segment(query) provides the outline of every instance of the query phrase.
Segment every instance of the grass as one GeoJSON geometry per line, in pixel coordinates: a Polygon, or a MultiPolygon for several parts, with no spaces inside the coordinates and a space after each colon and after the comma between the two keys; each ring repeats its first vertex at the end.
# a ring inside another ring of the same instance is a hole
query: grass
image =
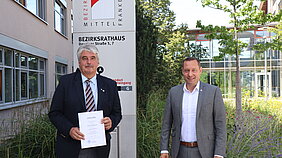
{"type": "Polygon", "coordinates": [[[54,127],[50,122],[47,115],[41,115],[36,118],[35,119],[30,121],[22,126],[21,132],[14,137],[6,140],[0,145],[0,157],[3,158],[54,158],[55,156],[54,151],[55,139],[56,131],[54,127]]]}
{"type": "Polygon", "coordinates": [[[159,149],[160,133],[161,129],[162,117],[163,110],[165,103],[165,96],[159,93],[151,93],[148,100],[147,104],[147,108],[146,110],[142,109],[138,109],[137,130],[137,143],[138,141],[137,148],[137,157],[140,158],[150,158],[159,157],[160,152],[159,149]]]}

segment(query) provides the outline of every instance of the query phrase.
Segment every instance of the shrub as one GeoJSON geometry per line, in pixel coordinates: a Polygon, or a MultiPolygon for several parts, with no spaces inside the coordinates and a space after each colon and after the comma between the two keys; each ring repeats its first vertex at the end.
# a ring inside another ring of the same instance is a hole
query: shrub
{"type": "Polygon", "coordinates": [[[266,100],[263,98],[244,98],[242,102],[243,103],[242,107],[244,111],[251,110],[256,111],[262,113],[266,115],[269,115],[269,117],[275,117],[280,123],[281,125],[282,121],[282,104],[281,100],[278,100],[274,98],[266,100]]]}
{"type": "Polygon", "coordinates": [[[138,134],[137,135],[137,140],[138,144],[137,148],[138,158],[152,158],[159,157],[160,155],[159,143],[160,141],[160,135],[162,119],[162,116],[165,103],[165,95],[162,95],[159,90],[149,94],[149,96],[147,104],[146,109],[138,109],[137,130],[138,134]]]}
{"type": "Polygon", "coordinates": [[[53,158],[55,157],[54,150],[56,130],[55,128],[50,122],[47,115],[40,115],[35,119],[30,121],[26,124],[22,126],[21,132],[14,137],[6,140],[1,144],[0,149],[0,157],[10,158],[36,158],[40,157],[45,158],[53,158]]]}
{"type": "Polygon", "coordinates": [[[234,106],[227,103],[226,105],[227,115],[227,131],[228,135],[227,146],[227,157],[233,158],[242,157],[278,157],[278,154],[282,152],[281,146],[282,144],[281,135],[282,137],[281,130],[281,124],[277,120],[277,119],[268,115],[258,112],[258,110],[251,110],[243,111],[240,119],[241,123],[240,125],[240,129],[236,129],[234,124],[235,120],[235,115],[234,117],[235,110],[234,106]]]}

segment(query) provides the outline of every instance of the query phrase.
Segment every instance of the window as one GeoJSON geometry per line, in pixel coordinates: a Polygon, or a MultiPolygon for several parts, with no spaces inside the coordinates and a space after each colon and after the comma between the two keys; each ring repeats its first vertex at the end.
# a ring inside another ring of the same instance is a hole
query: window
{"type": "Polygon", "coordinates": [[[55,81],[55,85],[56,87],[59,83],[59,81],[60,77],[66,74],[67,74],[67,66],[63,64],[59,63],[54,64],[56,65],[56,72],[55,81]]]}
{"type": "Polygon", "coordinates": [[[28,77],[27,72],[21,72],[21,80],[20,78],[21,84],[21,98],[24,99],[22,100],[27,99],[28,95],[27,94],[27,75],[28,77]]]}
{"type": "Polygon", "coordinates": [[[30,72],[29,75],[29,94],[30,98],[37,98],[39,96],[38,91],[39,87],[38,86],[38,79],[39,81],[38,76],[38,72],[30,72]]]}
{"type": "Polygon", "coordinates": [[[205,37],[206,34],[197,34],[196,39],[196,41],[208,41],[210,40],[205,37]]]}
{"type": "Polygon", "coordinates": [[[4,101],[3,100],[2,97],[3,99],[2,92],[3,94],[3,89],[2,86],[3,88],[2,83],[2,77],[3,79],[2,74],[3,72],[1,68],[0,71],[0,102],[4,101]]]}
{"type": "Polygon", "coordinates": [[[37,15],[37,10],[36,1],[38,0],[26,0],[26,8],[29,10],[33,13],[37,15]]]}
{"type": "Polygon", "coordinates": [[[45,83],[44,85],[45,81],[45,77],[43,73],[40,73],[40,80],[39,78],[40,82],[40,90],[39,95],[40,97],[44,97],[45,95],[45,83]]]}
{"type": "Polygon", "coordinates": [[[56,31],[60,32],[61,34],[66,35],[66,9],[65,5],[62,5],[64,4],[60,2],[62,1],[56,0],[55,0],[54,9],[54,22],[55,26],[54,26],[56,31]]]}
{"type": "Polygon", "coordinates": [[[45,88],[46,86],[46,67],[45,69],[46,60],[42,58],[30,55],[26,53],[0,46],[0,56],[2,56],[2,62],[0,62],[0,104],[11,103],[15,103],[21,101],[47,97],[46,96],[45,88]]]}
{"type": "Polygon", "coordinates": [[[212,57],[214,57],[219,56],[221,52],[220,53],[219,48],[221,48],[220,43],[219,45],[219,40],[217,39],[213,39],[212,42],[212,57]]]}
{"type": "Polygon", "coordinates": [[[28,59],[29,63],[29,68],[34,70],[38,70],[38,58],[31,56],[28,58],[29,60],[28,59]]]}
{"type": "Polygon", "coordinates": [[[12,58],[13,60],[12,55],[12,51],[10,49],[6,49],[4,52],[4,62],[5,64],[3,65],[8,66],[12,66],[12,58]]]}
{"type": "Polygon", "coordinates": [[[2,64],[2,59],[3,51],[0,47],[0,64],[2,64]]]}
{"type": "Polygon", "coordinates": [[[260,30],[255,30],[255,38],[269,38],[270,37],[270,33],[268,31],[260,30]]]}
{"type": "Polygon", "coordinates": [[[20,84],[20,77],[19,79],[20,75],[19,77],[20,71],[21,70],[17,69],[15,71],[14,77],[15,75],[14,83],[15,87],[14,85],[14,93],[15,91],[14,96],[15,100],[18,101],[20,100],[20,87],[21,89],[20,84]]]}
{"type": "Polygon", "coordinates": [[[44,20],[46,20],[46,14],[45,16],[46,8],[46,4],[45,0],[14,0],[21,4],[27,9],[31,12],[39,17],[44,20]]]}
{"type": "Polygon", "coordinates": [[[5,82],[5,90],[4,88],[5,92],[5,102],[11,102],[12,100],[12,79],[13,81],[12,76],[12,69],[8,68],[5,68],[4,70],[4,74],[5,80],[4,78],[5,82]]]}
{"type": "MultiPolygon", "coordinates": [[[[250,49],[251,48],[247,47],[241,50],[242,51],[240,55],[239,54],[240,58],[251,59],[251,54],[252,56],[250,49]]],[[[250,40],[251,42],[250,38],[240,38],[239,40],[243,42],[243,43],[247,43],[249,47],[252,44],[249,43],[251,43],[250,40]]]]}
{"type": "Polygon", "coordinates": [[[22,55],[21,55],[21,60],[20,58],[21,66],[22,67],[27,67],[27,57],[22,55]]]}
{"type": "Polygon", "coordinates": [[[197,47],[196,48],[194,51],[196,52],[199,51],[204,57],[204,59],[209,59],[212,57],[211,54],[210,48],[211,50],[210,43],[212,42],[208,41],[198,41],[195,43],[197,47]]]}

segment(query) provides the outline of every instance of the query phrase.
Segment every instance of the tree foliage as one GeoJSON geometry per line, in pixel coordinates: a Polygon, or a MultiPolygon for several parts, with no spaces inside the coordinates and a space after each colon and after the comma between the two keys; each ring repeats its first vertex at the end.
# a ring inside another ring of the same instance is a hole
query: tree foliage
{"type": "Polygon", "coordinates": [[[239,33],[250,29],[254,29],[254,25],[265,25],[265,24],[276,20],[281,19],[281,13],[276,15],[269,14],[265,14],[262,10],[259,10],[257,6],[254,5],[254,0],[225,0],[224,2],[220,0],[201,0],[203,6],[205,7],[207,6],[216,9],[221,10],[226,13],[228,13],[231,19],[229,23],[233,25],[233,27],[229,28],[222,26],[215,26],[211,25],[205,26],[201,24],[201,20],[197,22],[197,27],[206,32],[209,33],[205,38],[212,39],[219,39],[219,43],[221,47],[219,50],[221,52],[220,56],[230,55],[231,56],[235,56],[236,60],[236,114],[239,116],[242,110],[241,103],[241,89],[239,60],[239,56],[244,48],[245,48],[249,45],[240,41],[238,37],[239,33]]]}
{"type": "Polygon", "coordinates": [[[160,87],[166,90],[182,81],[182,77],[180,69],[183,58],[188,56],[201,57],[205,56],[207,49],[202,47],[201,45],[189,44],[188,34],[187,30],[189,25],[183,23],[179,26],[175,26],[175,16],[174,12],[170,10],[170,0],[164,0],[160,1],[156,0],[136,0],[136,10],[137,34],[136,38],[137,66],[137,104],[139,108],[146,108],[146,102],[150,91],[154,89],[159,89],[160,87]]]}
{"type": "Polygon", "coordinates": [[[137,73],[137,96],[138,106],[143,107],[144,109],[147,96],[146,94],[153,88],[155,83],[154,81],[154,77],[153,77],[156,72],[156,68],[155,66],[157,63],[157,57],[156,59],[157,50],[158,30],[153,21],[152,17],[147,16],[149,15],[144,14],[145,10],[141,5],[141,1],[136,1],[136,31],[136,51],[137,55],[136,57],[137,67],[136,65],[137,73]]]}
{"type": "Polygon", "coordinates": [[[269,49],[273,50],[277,50],[282,51],[282,18],[277,25],[273,27],[267,27],[266,30],[270,32],[274,33],[274,36],[271,37],[271,41],[266,41],[268,42],[258,44],[254,46],[254,50],[255,49],[259,51],[265,51],[269,49]]]}
{"type": "Polygon", "coordinates": [[[137,90],[138,104],[139,108],[146,108],[146,103],[148,96],[149,92],[154,89],[158,89],[160,87],[168,87],[172,81],[176,81],[175,80],[174,74],[172,74],[174,68],[170,69],[170,64],[176,62],[167,63],[166,55],[170,53],[167,47],[167,45],[174,36],[173,33],[175,25],[175,17],[174,13],[169,9],[170,1],[168,0],[159,1],[157,0],[136,0],[136,4],[137,38],[136,42],[137,62],[137,90]]]}
{"type": "Polygon", "coordinates": [[[158,37],[158,43],[160,44],[164,44],[162,43],[166,42],[172,31],[175,26],[175,15],[173,11],[171,11],[169,7],[171,2],[169,1],[171,0],[160,0],[162,1],[154,0],[136,0],[138,1],[141,8],[143,8],[143,13],[146,17],[150,17],[152,21],[152,22],[158,29],[159,36],[158,37]]]}

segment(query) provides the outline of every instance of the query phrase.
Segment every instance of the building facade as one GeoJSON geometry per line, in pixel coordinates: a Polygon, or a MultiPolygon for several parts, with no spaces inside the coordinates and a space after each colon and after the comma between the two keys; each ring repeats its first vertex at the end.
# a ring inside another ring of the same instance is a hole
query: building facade
{"type": "MultiPolygon", "coordinates": [[[[252,48],[254,44],[260,43],[264,43],[271,40],[272,33],[265,30],[258,29],[256,30],[252,30],[241,33],[238,36],[241,41],[248,44],[248,47],[243,50],[239,58],[241,81],[243,96],[247,95],[251,97],[281,97],[282,93],[282,56],[281,52],[276,50],[268,50],[263,52],[254,50],[252,48]]],[[[202,65],[203,69],[202,80],[211,84],[216,85],[220,87],[225,98],[235,98],[235,85],[236,65],[236,61],[234,56],[227,55],[220,60],[214,60],[216,56],[220,55],[219,48],[220,48],[219,41],[215,39],[211,40],[206,39],[205,34],[199,33],[195,35],[195,40],[190,41],[190,43],[194,43],[195,45],[199,45],[206,50],[206,57],[202,59],[202,65]]]]}
{"type": "Polygon", "coordinates": [[[282,1],[280,0],[266,0],[262,2],[261,2],[260,6],[260,10],[264,10],[266,12],[264,13],[268,13],[277,14],[282,8],[282,1]]]}
{"type": "Polygon", "coordinates": [[[72,66],[73,56],[72,51],[71,14],[72,0],[2,0],[0,7],[0,19],[1,23],[0,28],[0,117],[1,125],[0,138],[4,138],[17,132],[16,130],[23,120],[27,120],[35,116],[39,113],[46,113],[49,107],[49,103],[58,82],[58,78],[62,75],[72,71],[72,66]]]}
{"type": "MultiPolygon", "coordinates": [[[[282,97],[282,52],[277,50],[257,51],[253,49],[254,44],[269,42],[274,34],[267,31],[267,27],[260,26],[255,29],[239,33],[238,38],[243,42],[248,44],[248,47],[243,50],[239,58],[240,72],[242,91],[242,96],[255,97],[263,97],[267,98],[274,97],[282,97]]],[[[203,33],[199,30],[188,30],[192,39],[189,44],[199,45],[206,51],[201,53],[206,53],[206,57],[202,59],[203,74],[201,80],[220,87],[225,98],[235,98],[235,93],[236,61],[234,56],[227,55],[220,60],[213,60],[220,54],[219,49],[220,48],[219,41],[215,39],[209,40],[205,38],[205,33],[203,33]]],[[[259,9],[267,13],[277,14],[282,8],[282,0],[266,0],[266,1],[261,2],[259,9]]],[[[276,24],[270,24],[271,27],[276,24]]]]}

